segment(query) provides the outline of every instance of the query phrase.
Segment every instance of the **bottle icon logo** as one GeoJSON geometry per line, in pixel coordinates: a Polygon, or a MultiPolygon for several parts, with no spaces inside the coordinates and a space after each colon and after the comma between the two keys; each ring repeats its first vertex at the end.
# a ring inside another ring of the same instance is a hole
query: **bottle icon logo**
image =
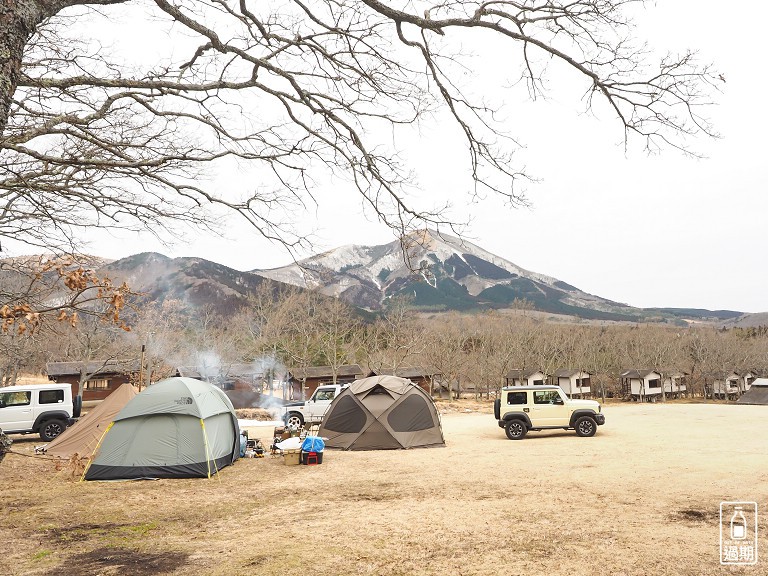
{"type": "Polygon", "coordinates": [[[742,511],[742,507],[738,506],[734,508],[734,513],[730,521],[730,527],[731,539],[736,540],[742,540],[746,538],[747,528],[746,519],[742,511]]]}
{"type": "Polygon", "coordinates": [[[758,523],[757,519],[758,511],[757,502],[739,501],[722,501],[720,505],[720,565],[754,565],[758,563],[758,523]]]}

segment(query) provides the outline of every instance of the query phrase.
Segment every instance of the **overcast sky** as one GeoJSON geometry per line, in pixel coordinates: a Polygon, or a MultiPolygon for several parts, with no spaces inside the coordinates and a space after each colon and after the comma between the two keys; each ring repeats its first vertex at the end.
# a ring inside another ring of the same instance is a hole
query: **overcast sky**
{"type": "MultiPolygon", "coordinates": [[[[768,90],[761,40],[768,10],[762,2],[751,2],[734,13],[726,4],[709,0],[675,0],[651,9],[642,19],[638,35],[647,38],[652,45],[677,50],[689,47],[700,51],[701,60],[713,62],[726,78],[719,104],[710,115],[723,139],[693,143],[707,158],[691,159],[670,150],[661,156],[647,157],[637,147],[624,152],[621,129],[613,118],[583,115],[579,96],[552,76],[553,91],[548,102],[519,103],[520,115],[511,116],[511,130],[527,147],[520,157],[530,173],[540,179],[526,188],[533,209],[510,209],[491,199],[471,207],[474,219],[466,238],[489,251],[527,269],[550,275],[596,295],[640,307],[689,307],[757,312],[768,311],[768,267],[765,263],[768,172],[765,140],[768,129],[764,100],[768,90]]],[[[111,239],[100,237],[87,251],[104,257],[117,258],[153,249],[171,256],[198,256],[242,270],[282,266],[291,262],[288,254],[258,238],[254,233],[231,224],[227,238],[200,237],[169,250],[148,237],[111,239]]],[[[322,194],[318,209],[297,219],[297,226],[315,231],[317,252],[346,244],[378,245],[395,239],[384,226],[366,219],[355,196],[322,194]]],[[[452,189],[453,151],[442,146],[447,136],[436,126],[426,128],[416,147],[402,144],[416,167],[423,198],[453,199],[462,214],[466,200],[452,189]]]]}

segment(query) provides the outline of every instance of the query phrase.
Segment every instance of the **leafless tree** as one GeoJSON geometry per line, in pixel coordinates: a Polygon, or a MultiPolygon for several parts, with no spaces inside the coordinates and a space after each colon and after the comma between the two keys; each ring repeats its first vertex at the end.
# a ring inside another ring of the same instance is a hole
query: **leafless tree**
{"type": "Polygon", "coordinates": [[[495,75],[528,92],[524,96],[538,99],[545,91],[547,69],[555,75],[571,71],[581,78],[585,108],[613,115],[626,138],[636,137],[650,150],[670,146],[687,151],[690,136],[714,133],[702,114],[717,76],[691,52],[654,59],[643,44],[635,40],[629,12],[641,0],[507,1],[396,2],[328,0],[306,3],[299,0],[185,2],[160,0],[143,4],[119,0],[0,0],[0,236],[39,246],[70,245],[87,225],[151,231],[181,223],[215,226],[215,216],[233,212],[251,223],[257,232],[290,248],[305,239],[290,224],[291,210],[315,203],[317,190],[332,177],[351,184],[371,213],[399,232],[429,223],[445,227],[452,222],[440,206],[417,208],[409,195],[412,168],[399,154],[400,130],[448,116],[466,151],[468,171],[475,184],[469,191],[477,200],[490,191],[514,205],[526,201],[518,182],[526,177],[512,157],[518,146],[497,108],[473,91],[465,73],[473,66],[466,47],[493,61],[495,75]],[[168,52],[148,62],[117,46],[111,54],[96,35],[110,20],[139,10],[148,11],[132,48],[149,42],[168,52]],[[224,192],[205,180],[208,174],[256,166],[259,185],[244,177],[238,189],[224,192]]]}
{"type": "Polygon", "coordinates": [[[74,256],[60,257],[41,256],[0,260],[0,328],[3,332],[14,331],[21,335],[37,331],[46,317],[52,317],[75,326],[83,316],[96,316],[124,329],[129,329],[120,317],[132,293],[125,284],[117,286],[108,278],[98,276],[83,258],[74,256]]]}

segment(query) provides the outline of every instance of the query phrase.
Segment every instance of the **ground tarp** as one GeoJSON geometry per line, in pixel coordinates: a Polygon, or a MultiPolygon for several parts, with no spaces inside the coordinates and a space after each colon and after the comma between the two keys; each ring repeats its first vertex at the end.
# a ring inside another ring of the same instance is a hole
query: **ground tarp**
{"type": "Polygon", "coordinates": [[[77,454],[82,457],[87,457],[91,455],[97,446],[106,429],[120,411],[137,393],[134,387],[128,383],[124,383],[70,427],[46,446],[45,453],[52,456],[68,459],[77,454]]]}
{"type": "Polygon", "coordinates": [[[387,375],[364,378],[354,382],[334,399],[323,419],[318,435],[326,439],[325,444],[327,448],[339,448],[347,450],[375,450],[441,446],[445,445],[438,412],[431,398],[418,386],[406,379],[387,375]]]}

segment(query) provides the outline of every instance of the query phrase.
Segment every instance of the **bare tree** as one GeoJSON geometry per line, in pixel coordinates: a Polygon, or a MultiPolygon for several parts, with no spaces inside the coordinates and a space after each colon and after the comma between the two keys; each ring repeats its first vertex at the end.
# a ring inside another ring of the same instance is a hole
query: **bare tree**
{"type": "Polygon", "coordinates": [[[35,332],[48,316],[75,326],[81,317],[92,316],[109,321],[125,330],[130,330],[122,319],[121,314],[133,292],[125,284],[116,287],[109,278],[99,277],[82,257],[73,256],[59,257],[42,256],[0,260],[0,328],[3,332],[14,331],[20,334],[35,332]]]}
{"type": "Polygon", "coordinates": [[[339,299],[326,299],[317,310],[316,323],[318,348],[327,365],[331,366],[333,383],[336,383],[340,366],[349,363],[350,353],[349,344],[352,339],[353,333],[357,330],[358,322],[349,306],[339,299]]]}
{"type": "Polygon", "coordinates": [[[264,2],[154,0],[149,6],[114,0],[0,0],[0,236],[40,246],[70,245],[85,226],[156,230],[182,222],[202,227],[220,213],[234,213],[249,221],[257,232],[290,248],[305,239],[290,224],[291,210],[313,203],[319,185],[335,175],[348,182],[375,216],[399,232],[429,224],[451,225],[441,206],[417,210],[408,196],[412,170],[399,155],[398,132],[444,113],[453,121],[467,154],[467,170],[476,184],[469,194],[496,193],[514,205],[526,201],[518,182],[526,177],[512,159],[518,145],[496,113],[463,79],[472,64],[464,47],[492,44],[489,56],[513,71],[531,99],[543,95],[547,68],[557,74],[569,69],[581,79],[586,109],[609,110],[628,139],[635,136],[650,150],[669,146],[686,150],[689,136],[714,133],[702,114],[717,77],[690,52],[656,59],[634,37],[628,9],[641,0],[508,1],[428,2],[423,3],[337,0],[264,2]],[[131,50],[109,54],[96,35],[112,16],[148,9],[137,43],[168,44],[167,53],[149,62],[131,58],[131,50]],[[241,188],[223,193],[205,181],[205,175],[241,165],[257,166],[259,186],[244,177],[241,188]]]}

